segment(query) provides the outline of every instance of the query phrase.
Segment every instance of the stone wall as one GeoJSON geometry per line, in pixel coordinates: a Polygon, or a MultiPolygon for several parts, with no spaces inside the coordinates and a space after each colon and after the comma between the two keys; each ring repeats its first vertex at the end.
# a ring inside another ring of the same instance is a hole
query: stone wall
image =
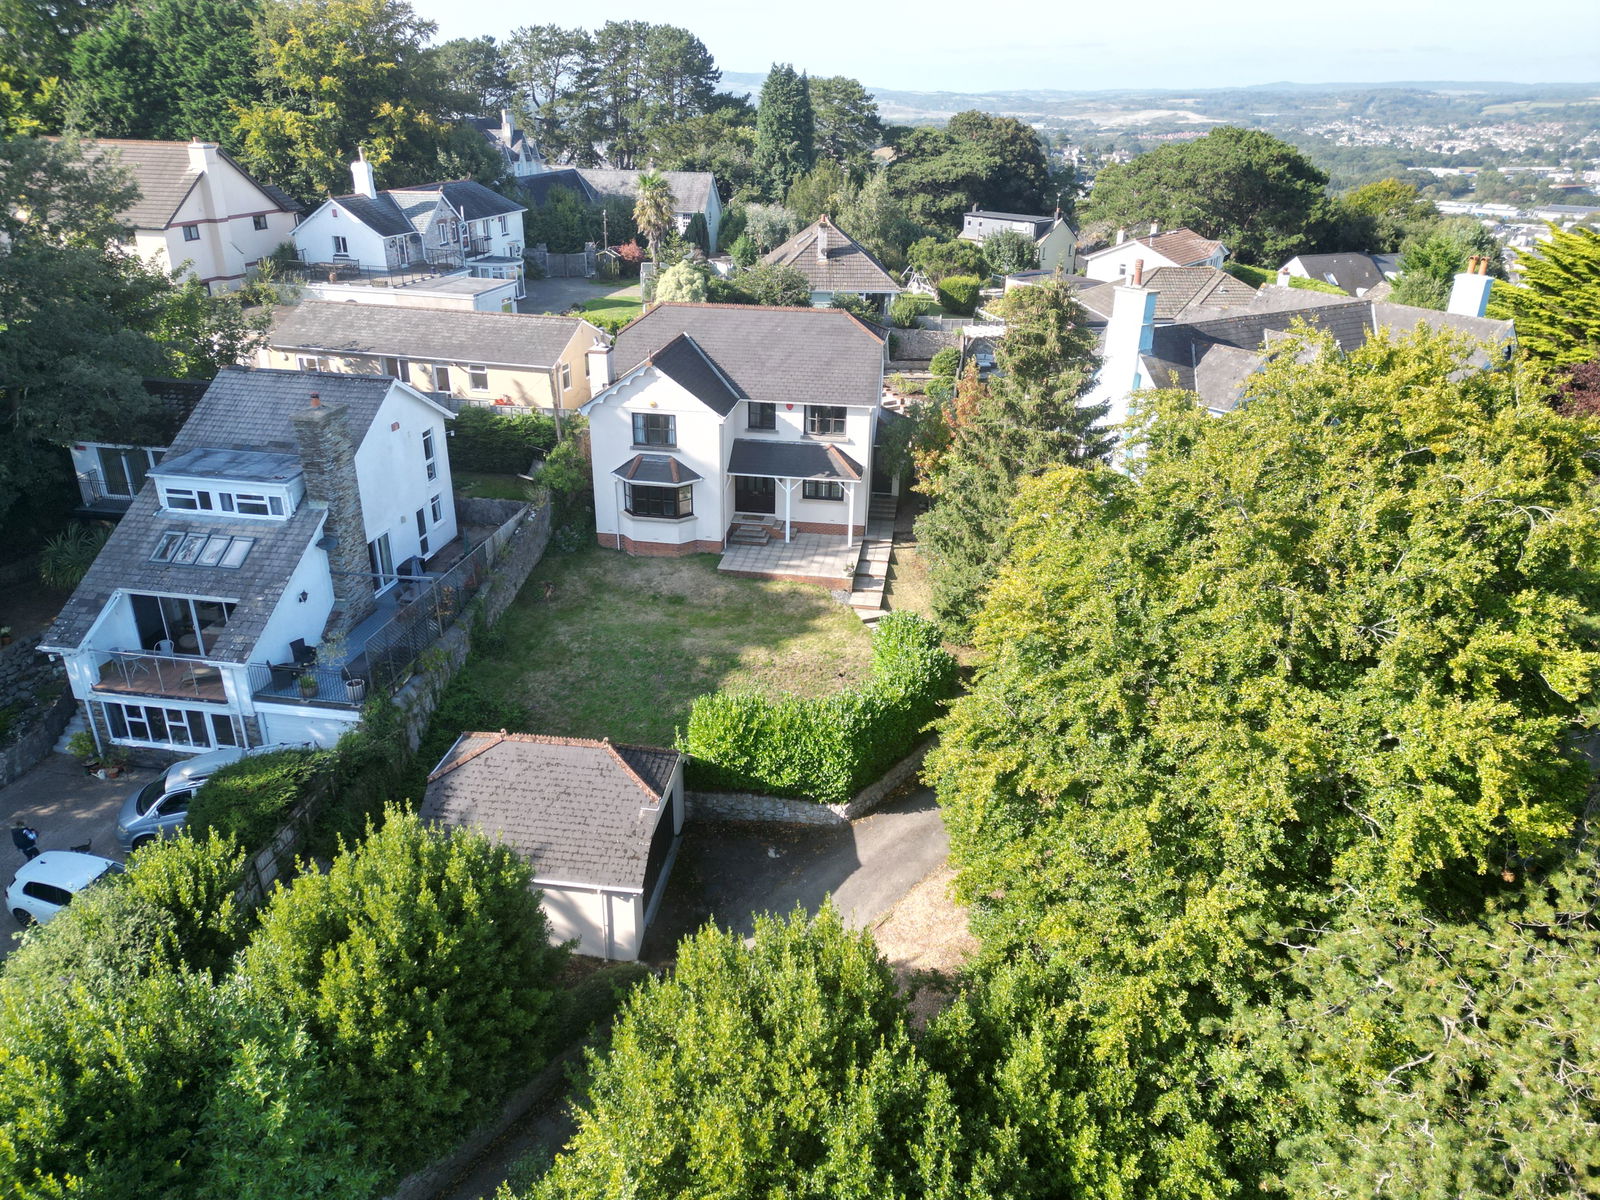
{"type": "Polygon", "coordinates": [[[392,699],[404,715],[407,738],[414,751],[419,745],[439,699],[470,653],[472,632],[480,614],[485,624],[492,624],[511,604],[548,546],[551,533],[551,505],[535,507],[510,501],[470,498],[458,500],[458,518],[472,524],[498,524],[497,536],[504,536],[487,582],[472,600],[476,613],[459,621],[423,654],[412,677],[392,699]]]}
{"type": "Polygon", "coordinates": [[[927,739],[889,769],[881,779],[863,789],[844,805],[822,804],[813,800],[748,793],[686,791],[686,815],[688,819],[821,825],[843,825],[870,812],[920,771],[923,761],[933,744],[933,739],[927,739]]]}
{"type": "Polygon", "coordinates": [[[49,751],[70,719],[74,707],[69,693],[64,703],[61,698],[66,688],[65,668],[58,662],[53,662],[36,650],[43,634],[37,634],[0,648],[0,710],[15,709],[11,732],[0,744],[0,787],[11,782],[42,759],[49,751]]]}

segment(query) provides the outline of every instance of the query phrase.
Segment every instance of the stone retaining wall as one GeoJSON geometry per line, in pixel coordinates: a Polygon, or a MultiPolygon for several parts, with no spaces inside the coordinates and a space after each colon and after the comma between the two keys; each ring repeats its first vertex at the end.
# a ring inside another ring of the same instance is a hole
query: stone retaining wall
{"type": "Polygon", "coordinates": [[[21,734],[16,741],[0,752],[0,788],[13,782],[45,758],[70,722],[77,707],[76,701],[69,690],[64,689],[53,704],[43,710],[21,734]]]}
{"type": "Polygon", "coordinates": [[[823,804],[812,800],[750,793],[686,791],[686,815],[688,819],[766,822],[812,825],[842,825],[871,812],[889,795],[917,774],[935,740],[931,738],[921,743],[908,755],[892,766],[881,779],[863,789],[844,805],[823,804]]]}
{"type": "Polygon", "coordinates": [[[64,709],[61,694],[66,691],[66,677],[62,663],[51,661],[36,650],[43,634],[36,634],[0,648],[0,710],[15,708],[14,739],[8,741],[0,752],[0,786],[10,783],[42,759],[49,751],[70,719],[74,707],[68,693],[64,709]]]}

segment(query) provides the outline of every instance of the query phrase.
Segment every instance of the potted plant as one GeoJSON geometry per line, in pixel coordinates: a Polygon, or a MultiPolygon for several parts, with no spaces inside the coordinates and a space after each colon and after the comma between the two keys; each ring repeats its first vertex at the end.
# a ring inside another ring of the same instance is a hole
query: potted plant
{"type": "Polygon", "coordinates": [[[367,688],[367,683],[365,679],[360,677],[352,677],[345,681],[350,700],[354,703],[359,704],[364,702],[367,688]]]}
{"type": "Polygon", "coordinates": [[[72,735],[68,742],[68,752],[78,759],[87,772],[93,773],[100,767],[99,759],[100,755],[92,736],[88,731],[82,730],[72,735]]]}
{"type": "Polygon", "coordinates": [[[298,683],[299,689],[303,698],[315,697],[318,693],[318,681],[314,673],[306,672],[299,676],[298,683]]]}
{"type": "Polygon", "coordinates": [[[0,646],[9,645],[13,642],[11,626],[0,626],[0,646]]]}
{"type": "Polygon", "coordinates": [[[112,746],[104,754],[98,769],[95,773],[99,779],[108,780],[118,778],[124,773],[127,767],[128,753],[123,747],[112,746]]]}

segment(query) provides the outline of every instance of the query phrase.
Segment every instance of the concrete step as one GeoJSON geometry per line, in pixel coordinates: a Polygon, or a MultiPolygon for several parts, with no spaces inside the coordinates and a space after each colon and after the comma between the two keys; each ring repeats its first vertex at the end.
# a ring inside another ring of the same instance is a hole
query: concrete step
{"type": "Polygon", "coordinates": [[[57,742],[53,748],[53,752],[65,754],[69,753],[68,744],[75,734],[81,732],[87,732],[89,728],[85,714],[80,706],[70,720],[57,742]]]}

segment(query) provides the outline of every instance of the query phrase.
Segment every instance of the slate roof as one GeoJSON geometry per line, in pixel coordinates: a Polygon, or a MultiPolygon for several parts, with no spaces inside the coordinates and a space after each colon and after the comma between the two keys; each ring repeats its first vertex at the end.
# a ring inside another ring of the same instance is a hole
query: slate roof
{"type": "Polygon", "coordinates": [[[562,187],[574,192],[584,203],[592,203],[600,200],[600,194],[593,189],[576,168],[558,168],[515,178],[514,182],[517,188],[527,195],[531,206],[540,207],[546,203],[553,188],[562,187]]]}
{"type": "Polygon", "coordinates": [[[314,351],[342,355],[392,356],[499,366],[547,369],[557,364],[573,337],[588,329],[596,343],[603,337],[579,318],[453,309],[354,304],[331,301],[307,301],[293,307],[277,309],[268,345],[283,351],[314,351]]]}
{"type": "Polygon", "coordinates": [[[710,359],[690,334],[682,332],[662,347],[649,353],[644,360],[691,393],[721,416],[727,416],[740,400],[748,398],[710,359]]]}
{"type": "Polygon", "coordinates": [[[620,479],[643,484],[678,485],[699,481],[704,477],[673,456],[661,454],[648,454],[640,453],[612,470],[612,474],[620,479]]]}
{"type": "MultiPolygon", "coordinates": [[[[715,185],[714,176],[708,172],[683,172],[661,171],[656,173],[665,180],[675,199],[675,213],[707,212],[715,185]]],[[[575,168],[591,191],[598,197],[613,196],[636,200],[640,171],[587,168],[575,168]]]]}
{"type": "Polygon", "coordinates": [[[430,777],[420,811],[421,819],[454,828],[472,828],[511,847],[531,863],[533,882],[581,884],[635,892],[643,891],[651,838],[660,819],[672,819],[661,804],[681,756],[673,750],[523,734],[464,733],[430,777]]]}
{"type": "Polygon", "coordinates": [[[1385,276],[1379,262],[1371,255],[1364,253],[1334,253],[1298,256],[1297,260],[1310,278],[1333,284],[1354,297],[1385,281],[1385,276]]]}
{"type": "Polygon", "coordinates": [[[331,197],[332,202],[349,215],[383,237],[405,236],[414,234],[416,230],[399,204],[387,193],[380,193],[375,198],[359,194],[350,194],[331,197]]]}
{"type": "Polygon", "coordinates": [[[526,208],[471,179],[464,179],[423,184],[386,190],[403,206],[408,204],[408,197],[416,197],[419,201],[427,197],[437,198],[441,195],[465,220],[474,221],[496,216],[524,212],[526,208]]]}
{"type": "Polygon", "coordinates": [[[292,413],[307,406],[311,392],[317,392],[325,406],[345,405],[352,446],[358,448],[394,381],[388,377],[229,367],[219,373],[172,444],[171,454],[196,446],[217,449],[285,449],[298,455],[298,444],[290,419],[292,413]]]}
{"type": "Polygon", "coordinates": [[[753,400],[788,404],[877,405],[881,399],[883,340],[843,310],[734,305],[663,303],[655,305],[617,334],[613,352],[616,379],[623,377],[680,334],[688,333],[696,346],[741,394],[753,400]]]}
{"type": "Polygon", "coordinates": [[[836,446],[821,442],[735,439],[732,445],[726,474],[734,475],[857,482],[862,478],[862,467],[836,446]]]}
{"type": "Polygon", "coordinates": [[[298,454],[198,447],[165,457],[162,462],[148,469],[147,475],[243,480],[259,482],[282,482],[303,473],[298,454]]]}
{"type": "Polygon", "coordinates": [[[1224,248],[1220,242],[1205,238],[1185,226],[1174,230],[1129,239],[1118,245],[1108,246],[1083,257],[1091,258],[1126,246],[1129,241],[1136,242],[1161,255],[1176,265],[1183,266],[1202,264],[1220,248],[1224,248]]]}
{"type": "Polygon", "coordinates": [[[1250,303],[1256,295],[1256,289],[1218,268],[1201,266],[1197,267],[1161,267],[1145,275],[1145,287],[1159,292],[1156,309],[1156,319],[1173,320],[1191,310],[1203,307],[1231,308],[1250,303]]]}
{"type": "MultiPolygon", "coordinates": [[[[158,230],[167,228],[178,208],[204,173],[192,170],[187,142],[106,138],[85,143],[85,153],[104,155],[111,150],[131,174],[141,197],[119,215],[119,219],[137,229],[158,230]]],[[[286,212],[298,212],[303,207],[281,190],[258,182],[233,158],[219,148],[218,156],[231,165],[271,203],[286,212]]]]}
{"type": "Polygon", "coordinates": [[[812,292],[898,293],[902,290],[885,269],[866,249],[846,235],[824,216],[763,257],[765,263],[793,266],[805,276],[812,292]],[[819,256],[819,240],[823,250],[819,256]]]}
{"type": "Polygon", "coordinates": [[[979,209],[963,215],[967,215],[995,220],[1030,222],[1052,226],[1057,218],[1048,214],[1024,214],[986,210],[979,209]]]}

